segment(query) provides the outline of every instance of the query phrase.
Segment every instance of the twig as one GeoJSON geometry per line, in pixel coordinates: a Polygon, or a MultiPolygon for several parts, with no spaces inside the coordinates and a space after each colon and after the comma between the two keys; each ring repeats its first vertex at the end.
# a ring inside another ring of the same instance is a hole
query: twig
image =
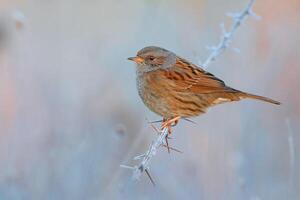
{"type": "Polygon", "coordinates": [[[202,63],[202,66],[205,70],[211,62],[216,60],[217,57],[225,51],[225,50],[229,45],[234,35],[238,28],[244,21],[247,17],[247,16],[251,15],[257,18],[259,17],[252,11],[252,7],[255,1],[256,0],[250,0],[250,1],[247,6],[242,12],[233,14],[229,12],[228,16],[232,17],[234,21],[234,22],[229,32],[226,32],[224,25],[225,24],[221,24],[221,28],[223,33],[220,40],[219,44],[217,46],[209,47],[212,51],[204,63],[202,63]]]}
{"type": "MultiPolygon", "coordinates": [[[[135,169],[134,168],[133,178],[138,180],[143,172],[144,172],[149,169],[149,165],[152,158],[156,153],[158,148],[163,145],[166,137],[167,137],[168,133],[168,128],[164,128],[160,133],[156,139],[157,140],[153,141],[146,153],[144,155],[140,164],[134,167],[135,169]]],[[[151,179],[150,176],[149,178],[151,179]]]]}
{"type": "MultiPolygon", "coordinates": [[[[250,0],[250,1],[246,8],[240,13],[232,15],[230,16],[234,19],[234,23],[231,28],[229,32],[226,32],[224,27],[223,30],[223,34],[220,42],[217,46],[212,48],[213,51],[211,53],[202,66],[205,68],[213,61],[222,53],[223,53],[230,43],[233,36],[237,29],[246,18],[249,15],[256,16],[252,10],[252,7],[255,0],[250,0]]],[[[152,143],[145,154],[135,157],[135,159],[141,159],[140,163],[137,165],[133,167],[125,166],[123,164],[123,167],[131,169],[133,169],[133,178],[138,181],[141,175],[141,174],[145,172],[148,176],[153,185],[155,184],[149,172],[150,162],[152,158],[156,153],[159,147],[166,145],[164,144],[165,140],[168,135],[168,127],[164,128],[159,132],[158,136],[152,143]]]]}

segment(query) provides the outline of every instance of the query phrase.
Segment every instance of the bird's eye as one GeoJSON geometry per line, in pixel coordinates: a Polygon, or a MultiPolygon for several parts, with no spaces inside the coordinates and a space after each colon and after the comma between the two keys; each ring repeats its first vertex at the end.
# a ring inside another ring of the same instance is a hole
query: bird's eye
{"type": "Polygon", "coordinates": [[[151,61],[152,61],[156,58],[154,56],[150,56],[147,58],[151,61]]]}

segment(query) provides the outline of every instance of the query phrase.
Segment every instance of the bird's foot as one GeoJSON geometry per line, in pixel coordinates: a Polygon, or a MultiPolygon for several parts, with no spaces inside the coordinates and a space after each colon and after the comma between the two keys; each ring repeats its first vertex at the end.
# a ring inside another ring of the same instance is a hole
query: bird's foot
{"type": "Polygon", "coordinates": [[[161,129],[168,128],[168,131],[170,135],[171,133],[171,128],[172,126],[176,126],[177,125],[180,118],[180,116],[178,116],[173,118],[167,119],[164,118],[161,126],[161,129]]]}
{"type": "MultiPolygon", "coordinates": [[[[165,146],[168,150],[168,153],[170,153],[170,149],[171,149],[168,142],[168,139],[170,139],[169,136],[172,132],[172,126],[176,126],[180,118],[180,116],[176,117],[170,119],[166,119],[164,118],[161,126],[161,130],[164,130],[162,129],[167,128],[168,130],[168,135],[166,135],[165,140],[165,146]]],[[[172,149],[174,149],[173,147],[172,149]]]]}

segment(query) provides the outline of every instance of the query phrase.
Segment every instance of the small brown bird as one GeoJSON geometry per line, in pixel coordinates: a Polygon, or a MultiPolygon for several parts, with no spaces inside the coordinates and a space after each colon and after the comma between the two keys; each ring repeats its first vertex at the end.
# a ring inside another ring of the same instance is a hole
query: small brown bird
{"type": "Polygon", "coordinates": [[[163,117],[165,121],[176,122],[180,117],[187,118],[197,116],[206,112],[209,107],[226,102],[237,101],[247,98],[260,100],[279,105],[280,102],[261,96],[251,94],[237,90],[227,86],[223,81],[212,74],[198,67],[185,59],[178,57],[175,53],[159,47],[151,46],[142,49],[138,52],[136,57],[131,57],[127,59],[134,61],[137,65],[136,71],[137,75],[137,88],[140,96],[147,107],[154,112],[163,117]]]}

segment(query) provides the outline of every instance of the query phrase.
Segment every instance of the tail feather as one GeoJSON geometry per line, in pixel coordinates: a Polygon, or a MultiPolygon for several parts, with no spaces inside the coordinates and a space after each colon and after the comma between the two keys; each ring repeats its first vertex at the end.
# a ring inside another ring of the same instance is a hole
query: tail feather
{"type": "Polygon", "coordinates": [[[240,97],[245,98],[247,98],[259,100],[274,104],[278,105],[282,104],[280,102],[273,100],[269,98],[257,95],[247,93],[241,92],[240,95],[241,93],[240,97]]]}

